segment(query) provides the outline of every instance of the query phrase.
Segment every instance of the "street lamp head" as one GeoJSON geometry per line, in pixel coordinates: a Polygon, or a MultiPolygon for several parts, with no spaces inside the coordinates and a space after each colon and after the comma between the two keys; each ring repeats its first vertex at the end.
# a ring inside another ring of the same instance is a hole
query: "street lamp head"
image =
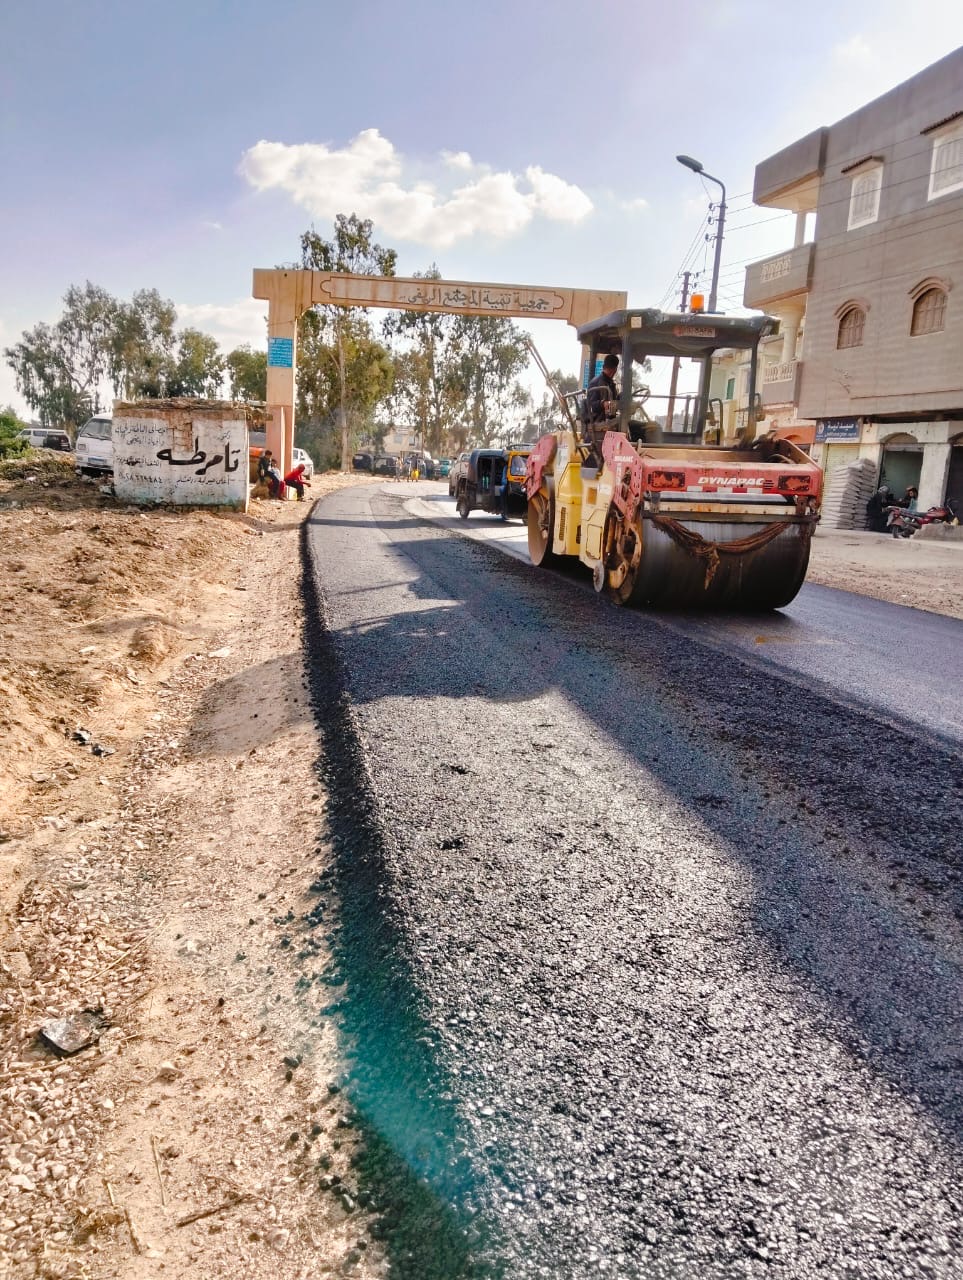
{"type": "Polygon", "coordinates": [[[687,155],[677,155],[676,159],[681,164],[696,173],[700,173],[704,170],[701,162],[687,155]]]}

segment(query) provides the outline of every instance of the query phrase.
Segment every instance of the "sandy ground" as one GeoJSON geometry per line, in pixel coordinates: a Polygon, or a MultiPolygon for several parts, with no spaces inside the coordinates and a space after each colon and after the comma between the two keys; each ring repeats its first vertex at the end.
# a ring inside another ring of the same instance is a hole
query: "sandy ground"
{"type": "Polygon", "coordinates": [[[963,530],[952,530],[952,541],[931,540],[917,535],[910,539],[894,539],[890,536],[866,532],[819,529],[812,545],[808,581],[895,603],[963,619],[963,530]]]}
{"type": "MultiPolygon", "coordinates": [[[[334,1031],[299,994],[298,976],[325,965],[324,947],[311,932],[325,905],[315,880],[325,867],[324,800],[314,775],[319,749],[306,697],[300,640],[299,527],[309,504],[254,504],[250,517],[130,510],[52,467],[32,481],[0,482],[0,537],[6,571],[0,584],[0,1097],[0,1275],[14,1277],[382,1275],[385,1266],[352,1191],[353,1129],[339,1090],[340,1057],[334,1031]],[[97,1044],[61,1060],[37,1040],[48,1019],[96,1009],[103,1028],[97,1044]]],[[[337,476],[314,483],[313,494],[341,483],[337,476]]]]}
{"type": "MultiPolygon", "coordinates": [[[[316,778],[319,745],[307,700],[301,643],[299,531],[309,505],[254,503],[249,516],[125,508],[54,460],[0,468],[0,1092],[0,1274],[18,1277],[291,1277],[386,1274],[372,1213],[354,1199],[352,1121],[340,1094],[341,1051],[334,1028],[301,993],[304,970],[321,972],[327,957],[312,924],[337,907],[325,892],[324,797],[316,778]],[[45,1023],[93,1009],[99,1039],[73,1056],[59,1058],[37,1038],[45,1023]]],[[[822,533],[815,539],[810,580],[963,618],[963,544],[904,542],[868,534],[822,533]]],[[[312,497],[345,483],[365,483],[360,476],[316,479],[312,497]]]]}

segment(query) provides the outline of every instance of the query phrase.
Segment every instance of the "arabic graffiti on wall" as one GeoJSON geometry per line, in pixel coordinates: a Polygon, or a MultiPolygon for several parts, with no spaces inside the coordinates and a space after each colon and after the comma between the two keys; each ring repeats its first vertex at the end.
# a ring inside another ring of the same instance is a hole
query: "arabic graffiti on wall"
{"type": "Polygon", "coordinates": [[[187,505],[224,505],[245,508],[248,494],[248,431],[246,420],[228,420],[199,413],[191,416],[178,412],[176,418],[117,416],[113,418],[114,486],[118,497],[133,502],[163,502],[187,505]]]}

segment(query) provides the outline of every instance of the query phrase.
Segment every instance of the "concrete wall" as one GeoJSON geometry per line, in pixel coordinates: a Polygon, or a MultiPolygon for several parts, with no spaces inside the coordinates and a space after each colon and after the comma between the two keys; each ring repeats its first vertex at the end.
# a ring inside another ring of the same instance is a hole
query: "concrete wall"
{"type": "MultiPolygon", "coordinates": [[[[800,388],[799,415],[816,418],[942,412],[963,406],[963,190],[928,200],[933,139],[928,130],[963,107],[963,50],[959,50],[827,130],[818,202],[814,265],[807,311],[806,353],[800,388]],[[873,157],[883,160],[878,218],[874,223],[848,230],[853,165],[873,157]],[[949,293],[943,332],[910,336],[914,289],[929,277],[943,281],[949,293]],[[867,310],[862,346],[840,350],[836,348],[840,308],[852,301],[867,310]]],[[[777,156],[759,168],[773,167],[777,156]]]]}
{"type": "Polygon", "coordinates": [[[235,410],[207,410],[134,405],[115,408],[113,421],[114,485],[118,498],[135,503],[159,502],[183,505],[210,505],[246,509],[248,497],[248,422],[235,410]]]}

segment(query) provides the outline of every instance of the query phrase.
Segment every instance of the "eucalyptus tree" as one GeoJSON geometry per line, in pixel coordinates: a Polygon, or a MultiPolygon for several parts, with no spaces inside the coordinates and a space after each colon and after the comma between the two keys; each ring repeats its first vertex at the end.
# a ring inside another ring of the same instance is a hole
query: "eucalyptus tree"
{"type": "MultiPolygon", "coordinates": [[[[374,337],[366,309],[327,304],[307,310],[299,324],[298,391],[299,415],[303,409],[320,420],[334,413],[340,438],[341,469],[350,470],[354,439],[369,419],[375,404],[391,390],[394,368],[389,351],[374,337]]],[[[373,223],[352,213],[335,217],[333,239],[325,240],[314,228],[301,236],[301,266],[307,270],[375,275],[395,275],[397,252],[372,241],[373,223]]]]}

